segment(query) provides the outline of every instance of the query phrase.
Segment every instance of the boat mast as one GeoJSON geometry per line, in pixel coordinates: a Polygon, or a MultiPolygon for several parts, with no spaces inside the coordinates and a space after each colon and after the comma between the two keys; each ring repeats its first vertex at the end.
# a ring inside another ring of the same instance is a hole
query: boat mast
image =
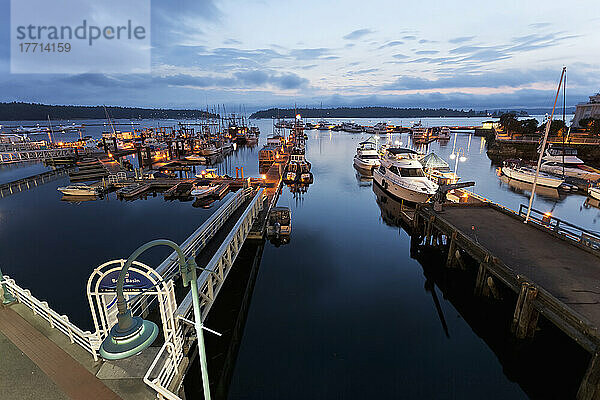
{"type": "Polygon", "coordinates": [[[565,72],[563,90],[563,121],[564,127],[563,125],[562,140],[562,159],[563,179],[565,176],[565,140],[566,118],[566,83],[567,85],[566,69],[565,72]]]}
{"type": "Polygon", "coordinates": [[[549,118],[546,123],[545,132],[542,144],[540,150],[536,170],[536,172],[534,180],[527,213],[524,223],[527,223],[530,217],[530,215],[536,188],[542,159],[547,141],[548,136],[550,129],[551,124],[556,107],[557,101],[560,94],[561,87],[565,73],[566,73],[566,67],[563,67],[557,91],[555,98],[553,107],[552,112],[549,118]]]}

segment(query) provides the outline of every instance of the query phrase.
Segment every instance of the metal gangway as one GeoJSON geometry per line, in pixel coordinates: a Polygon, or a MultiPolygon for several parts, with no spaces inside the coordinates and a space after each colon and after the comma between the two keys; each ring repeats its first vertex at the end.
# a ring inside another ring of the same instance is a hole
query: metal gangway
{"type": "MultiPolygon", "coordinates": [[[[199,255],[227,223],[231,224],[231,219],[241,206],[246,206],[206,265],[201,265],[203,272],[198,276],[197,283],[201,300],[202,320],[206,318],[250,231],[265,202],[266,194],[264,189],[244,188],[232,196],[180,245],[186,256],[199,255]]],[[[162,283],[167,290],[160,296],[158,301],[162,319],[165,341],[142,380],[157,393],[159,399],[181,400],[176,394],[181,387],[187,365],[186,344],[190,342],[190,335],[194,335],[194,330],[189,327],[192,302],[190,294],[177,306],[173,290],[174,282],[178,269],[177,253],[173,252],[156,269],[151,269],[153,276],[153,282],[162,283]]],[[[59,330],[69,337],[71,342],[82,347],[91,354],[96,362],[99,358],[99,348],[107,333],[106,328],[116,324],[116,313],[106,312],[98,322],[92,309],[96,328],[96,332],[84,331],[69,321],[68,317],[60,314],[50,308],[49,304],[35,298],[29,290],[21,288],[10,276],[3,276],[2,286],[15,297],[18,301],[49,322],[50,326],[59,330]]],[[[146,295],[137,296],[129,303],[134,315],[140,315],[147,312],[153,301],[146,295]]],[[[109,262],[95,269],[88,283],[88,298],[90,298],[90,283],[94,274],[109,262]]],[[[113,262],[124,262],[124,260],[114,260],[113,262]]],[[[150,293],[156,295],[157,291],[150,293]]]]}

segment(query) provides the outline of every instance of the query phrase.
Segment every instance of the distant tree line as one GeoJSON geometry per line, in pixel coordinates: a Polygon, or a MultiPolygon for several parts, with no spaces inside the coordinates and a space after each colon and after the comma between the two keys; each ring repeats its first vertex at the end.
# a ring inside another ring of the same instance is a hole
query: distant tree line
{"type": "MultiPolygon", "coordinates": [[[[538,126],[538,121],[532,118],[530,119],[519,120],[516,114],[511,112],[503,114],[500,117],[499,123],[504,131],[512,136],[516,134],[521,135],[528,135],[530,136],[539,135],[543,133],[546,127],[546,122],[538,126]]],[[[566,126],[564,120],[554,120],[551,122],[549,134],[554,135],[560,134],[566,130],[566,126]]]]}
{"type": "MultiPolygon", "coordinates": [[[[46,120],[49,115],[51,119],[58,120],[93,119],[102,119],[107,118],[103,106],[48,105],[32,103],[12,102],[10,103],[0,103],[0,121],[46,120]]],[[[156,109],[125,107],[107,106],[106,108],[111,118],[120,119],[200,119],[209,116],[216,117],[216,115],[200,110],[156,109]]]]}
{"type": "Polygon", "coordinates": [[[460,110],[444,108],[433,109],[427,108],[404,108],[382,107],[339,107],[337,108],[304,108],[292,109],[272,108],[255,112],[249,117],[254,119],[269,118],[294,118],[296,114],[300,114],[304,118],[409,118],[432,117],[468,117],[487,116],[487,111],[464,110],[460,110]]]}

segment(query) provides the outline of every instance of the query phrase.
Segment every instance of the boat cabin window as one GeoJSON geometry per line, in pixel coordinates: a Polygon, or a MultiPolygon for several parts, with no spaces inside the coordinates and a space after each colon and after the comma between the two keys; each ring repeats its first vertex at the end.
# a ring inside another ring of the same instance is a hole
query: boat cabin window
{"type": "Polygon", "coordinates": [[[367,159],[378,159],[379,157],[379,156],[375,154],[370,154],[372,155],[361,155],[360,158],[367,159]]]}
{"type": "Polygon", "coordinates": [[[420,168],[402,168],[400,171],[400,176],[405,177],[424,177],[425,175],[422,169],[420,168]]]}
{"type": "Polygon", "coordinates": [[[379,172],[383,174],[385,174],[386,170],[387,169],[383,166],[380,166],[379,168],[379,172]]]}

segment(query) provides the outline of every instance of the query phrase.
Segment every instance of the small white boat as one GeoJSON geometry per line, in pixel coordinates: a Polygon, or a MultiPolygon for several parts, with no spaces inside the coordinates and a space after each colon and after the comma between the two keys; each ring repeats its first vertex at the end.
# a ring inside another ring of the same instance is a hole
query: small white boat
{"type": "Polygon", "coordinates": [[[206,162],[206,157],[201,155],[195,154],[191,154],[193,155],[186,156],[185,159],[189,161],[194,161],[204,163],[206,162]]]}
{"type": "MultiPolygon", "coordinates": [[[[512,179],[533,184],[535,179],[536,172],[534,168],[525,165],[519,160],[508,160],[503,163],[501,170],[503,174],[512,179]]],[[[536,185],[557,188],[564,183],[563,179],[547,174],[543,172],[539,172],[536,185]]]]}
{"type": "Polygon", "coordinates": [[[373,133],[376,134],[387,134],[388,132],[388,130],[387,123],[383,122],[379,122],[381,123],[377,123],[373,128],[373,133]]]}
{"type": "Polygon", "coordinates": [[[359,143],[356,154],[354,158],[354,165],[357,169],[372,172],[373,169],[379,167],[381,164],[380,158],[376,146],[375,142],[368,140],[363,142],[359,143]]]}
{"type": "Polygon", "coordinates": [[[588,193],[589,197],[596,199],[596,200],[600,200],[600,187],[596,186],[590,186],[588,189],[588,193]]]}
{"type": "Polygon", "coordinates": [[[74,196],[94,196],[99,194],[99,188],[93,187],[83,184],[74,184],[64,187],[59,187],[56,189],[65,195],[74,196]]]}
{"type": "Polygon", "coordinates": [[[439,186],[427,177],[422,169],[422,165],[417,158],[418,153],[411,149],[403,148],[394,147],[386,149],[386,156],[381,159],[381,166],[373,170],[373,175],[375,183],[380,186],[383,190],[393,197],[403,200],[416,203],[426,203],[436,192],[439,186]]]}
{"type": "Polygon", "coordinates": [[[217,186],[205,185],[194,185],[190,193],[193,196],[198,198],[202,198],[206,197],[210,195],[216,190],[217,186]]]}
{"type": "Polygon", "coordinates": [[[581,179],[595,181],[600,180],[600,170],[594,168],[586,165],[584,163],[581,159],[577,157],[577,150],[572,148],[564,147],[551,146],[545,151],[540,169],[542,171],[561,176],[575,177],[581,179]]]}
{"type": "Polygon", "coordinates": [[[267,223],[267,236],[278,236],[282,235],[289,236],[291,233],[291,213],[289,207],[275,207],[270,211],[267,223]]]}
{"type": "Polygon", "coordinates": [[[330,130],[331,128],[331,126],[329,122],[325,120],[321,120],[318,122],[317,129],[318,130],[330,130]]]}

